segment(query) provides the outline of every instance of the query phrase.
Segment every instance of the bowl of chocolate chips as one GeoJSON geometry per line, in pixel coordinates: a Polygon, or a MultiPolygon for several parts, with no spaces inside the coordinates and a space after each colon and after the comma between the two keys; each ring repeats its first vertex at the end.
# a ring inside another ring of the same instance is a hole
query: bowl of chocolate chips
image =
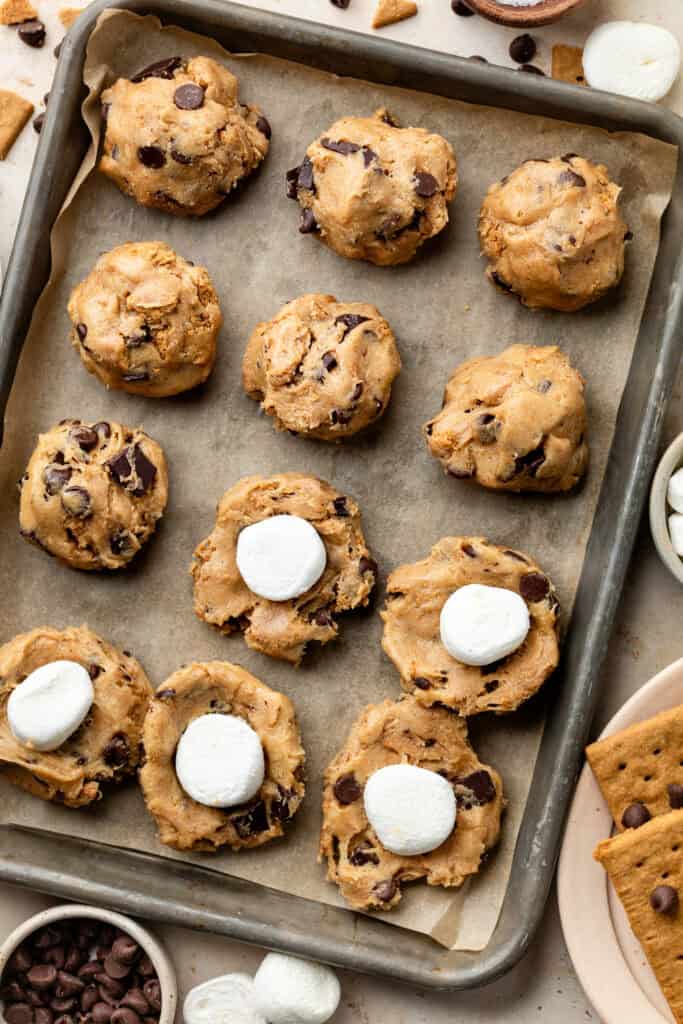
{"type": "Polygon", "coordinates": [[[57,906],[28,919],[6,938],[0,947],[0,1024],[173,1024],[177,1005],[177,989],[175,973],[171,960],[159,942],[145,929],[128,917],[100,908],[74,904],[57,906]]]}

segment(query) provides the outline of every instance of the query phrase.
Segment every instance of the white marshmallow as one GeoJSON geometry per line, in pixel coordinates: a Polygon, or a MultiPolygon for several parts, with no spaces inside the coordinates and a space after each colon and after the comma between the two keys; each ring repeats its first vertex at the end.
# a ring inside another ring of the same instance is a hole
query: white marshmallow
{"type": "Polygon", "coordinates": [[[39,751],[53,751],[78,729],[87,715],[94,700],[94,690],[88,671],[81,664],[67,660],[58,660],[46,664],[35,670],[21,683],[12,690],[7,705],[7,717],[11,732],[21,745],[39,751]]]}
{"type": "Polygon", "coordinates": [[[175,767],[178,780],[187,794],[198,803],[212,807],[227,807],[236,806],[250,800],[258,791],[263,783],[265,771],[264,753],[259,736],[249,724],[238,716],[219,714],[205,714],[192,721],[182,734],[176,750],[175,767]]]}
{"type": "Polygon", "coordinates": [[[364,790],[364,807],[369,822],[376,833],[383,847],[393,853],[404,856],[413,856],[428,853],[440,846],[452,833],[456,819],[456,801],[452,787],[446,779],[434,772],[409,764],[394,764],[375,771],[366,782],[364,790]]]}
{"type": "Polygon", "coordinates": [[[525,640],[530,628],[530,619],[527,605],[520,595],[508,589],[477,584],[467,584],[451,594],[441,610],[440,621],[441,640],[449,653],[456,659],[466,665],[477,666],[488,665],[514,652],[525,640]]]}
{"type": "Polygon", "coordinates": [[[262,962],[254,978],[255,1001],[257,1008],[270,1024],[325,1024],[334,1014],[339,1003],[341,992],[339,982],[335,974],[330,968],[320,964],[279,953],[269,953],[262,962]]]}
{"type": "Polygon", "coordinates": [[[670,477],[667,489],[667,499],[669,504],[676,512],[683,513],[683,466],[670,477]]]}
{"type": "Polygon", "coordinates": [[[676,37],[665,28],[641,22],[615,21],[599,25],[589,36],[583,49],[583,66],[586,79],[591,87],[647,101],[656,101],[664,97],[670,90],[679,73],[681,58],[680,48],[676,37]]]}
{"type": "Polygon", "coordinates": [[[184,1024],[267,1024],[266,1020],[256,1008],[253,978],[244,973],[233,973],[214,978],[190,990],[185,999],[183,1007],[184,1024]]]}
{"type": "Polygon", "coordinates": [[[297,516],[284,514],[270,517],[246,527],[238,535],[236,558],[238,570],[249,589],[259,596],[272,601],[283,601],[293,599],[307,592],[320,578],[324,571],[327,559],[325,546],[317,531],[307,520],[297,516]]]}
{"type": "Polygon", "coordinates": [[[683,558],[683,514],[678,513],[674,513],[668,516],[669,533],[672,546],[676,554],[683,558]]]}

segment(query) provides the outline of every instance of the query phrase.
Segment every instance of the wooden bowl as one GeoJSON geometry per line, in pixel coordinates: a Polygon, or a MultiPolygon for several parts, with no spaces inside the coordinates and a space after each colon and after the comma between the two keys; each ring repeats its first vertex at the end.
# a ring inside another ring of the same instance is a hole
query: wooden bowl
{"type": "Polygon", "coordinates": [[[466,0],[467,6],[478,14],[496,23],[513,27],[534,27],[552,23],[571,11],[581,6],[586,0],[541,0],[532,6],[513,6],[497,0],[466,0]]]}

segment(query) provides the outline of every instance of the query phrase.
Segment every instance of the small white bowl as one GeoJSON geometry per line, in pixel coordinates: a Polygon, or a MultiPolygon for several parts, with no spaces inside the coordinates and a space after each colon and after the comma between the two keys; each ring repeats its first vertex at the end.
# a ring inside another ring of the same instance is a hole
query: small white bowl
{"type": "MultiPolygon", "coordinates": [[[[131,936],[142,948],[154,965],[161,986],[162,1005],[158,1024],[174,1024],[178,1000],[176,973],[172,961],[158,940],[147,930],[130,918],[112,911],[94,906],[75,904],[56,905],[27,919],[8,935],[0,946],[0,977],[7,962],[18,946],[37,930],[49,924],[65,919],[82,918],[92,919],[115,926],[131,936]]],[[[4,1019],[0,1013],[0,1020],[4,1019]]]]}
{"type": "Polygon", "coordinates": [[[671,442],[661,458],[654,476],[650,492],[649,513],[651,532],[658,553],[662,561],[676,579],[683,584],[683,559],[676,554],[671,543],[668,527],[669,508],[667,501],[667,490],[669,481],[674,472],[683,465],[683,432],[671,442]]]}

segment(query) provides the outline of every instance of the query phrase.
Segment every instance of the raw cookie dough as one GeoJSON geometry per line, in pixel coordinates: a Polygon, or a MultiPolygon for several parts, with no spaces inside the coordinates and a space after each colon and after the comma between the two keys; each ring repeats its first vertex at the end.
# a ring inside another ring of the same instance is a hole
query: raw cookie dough
{"type": "Polygon", "coordinates": [[[131,428],[108,420],[88,425],[69,418],[40,436],[21,481],[20,528],[24,537],[74,568],[85,569],[120,569],[129,562],[153,533],[166,505],[168,493],[168,480],[165,458],[161,447],[139,428],[131,428]]]}
{"type": "Polygon", "coordinates": [[[324,440],[336,440],[353,435],[379,418],[389,402],[392,384],[402,366],[391,327],[374,306],[363,303],[338,302],[332,295],[308,294],[287,303],[272,320],[258,324],[251,337],[244,355],[242,371],[244,388],[250,397],[261,402],[263,410],[274,418],[276,427],[324,440]]]}
{"type": "Polygon", "coordinates": [[[108,387],[151,397],[161,397],[178,394],[205,382],[215,362],[216,341],[222,322],[217,296],[206,269],[187,262],[162,241],[123,244],[101,256],[90,273],[72,292],[68,306],[69,315],[73,324],[71,339],[85,366],[108,387]]]}
{"type": "Polygon", "coordinates": [[[428,557],[417,563],[400,566],[388,577],[385,609],[380,613],[384,623],[382,646],[400,673],[403,688],[412,691],[417,701],[426,705],[442,704],[466,716],[486,711],[500,713],[512,711],[536,692],[557,666],[559,658],[558,629],[559,604],[551,581],[528,555],[493,544],[481,537],[445,537],[433,547],[428,557]],[[464,585],[473,583],[504,587],[519,593],[527,603],[531,622],[526,640],[514,653],[491,665],[479,667],[465,665],[452,657],[441,642],[439,621],[442,607],[453,592],[464,585]]]}
{"type": "Polygon", "coordinates": [[[62,803],[70,807],[80,807],[101,799],[103,783],[118,782],[136,769],[140,760],[143,719],[153,692],[145,673],[138,661],[126,652],[121,652],[83,626],[59,630],[43,627],[17,637],[0,647],[0,775],[37,797],[62,803]],[[7,703],[14,688],[33,671],[46,664],[61,659],[71,660],[84,666],[89,672],[94,688],[94,701],[82,725],[56,751],[40,752],[22,746],[12,735],[7,719],[7,703]]]}
{"type": "Polygon", "coordinates": [[[120,78],[102,94],[102,109],[105,126],[104,145],[99,168],[117,184],[122,191],[144,206],[155,207],[176,215],[202,215],[218,206],[230,192],[260,164],[268,151],[271,128],[258,107],[241,104],[238,97],[238,79],[226,68],[208,57],[196,57],[187,61],[179,56],[154,63],[129,80],[120,78]]]}
{"type": "Polygon", "coordinates": [[[584,380],[558,348],[514,345],[497,356],[473,358],[456,368],[446,387],[442,409],[423,429],[430,452],[440,461],[448,474],[457,478],[470,478],[485,487],[497,490],[550,492],[565,491],[574,487],[585,472],[588,460],[587,423],[584,395],[584,380]]]}
{"type": "Polygon", "coordinates": [[[342,895],[352,907],[361,910],[388,910],[400,902],[402,883],[424,877],[430,886],[458,886],[479,870],[484,855],[498,842],[503,805],[502,782],[496,771],[480,762],[468,742],[465,720],[442,707],[424,708],[412,696],[367,707],[354,724],[344,746],[325,772],[320,858],[327,858],[328,878],[339,885],[342,895]],[[447,841],[428,854],[409,856],[394,855],[381,846],[365,815],[362,788],[371,774],[388,764],[408,763],[443,774],[453,785],[457,803],[457,824],[447,841]]]}
{"type": "Polygon", "coordinates": [[[608,170],[573,153],[560,158],[529,160],[489,189],[480,211],[479,234],[482,251],[489,261],[486,276],[503,291],[517,295],[524,304],[532,308],[547,308],[568,312],[575,311],[599,299],[620,282],[624,268],[624,243],[630,234],[617,206],[621,188],[609,180],[608,170]]]}
{"type": "Polygon", "coordinates": [[[455,195],[457,182],[456,159],[451,146],[443,137],[421,128],[399,128],[385,110],[378,110],[373,117],[348,117],[340,119],[310,145],[301,165],[287,173],[288,196],[298,200],[302,210],[301,233],[317,232],[325,243],[340,255],[381,265],[393,265],[410,261],[423,241],[441,232],[448,222],[448,203],[455,195]]]}
{"type": "Polygon", "coordinates": [[[260,846],[284,834],[284,824],[294,816],[304,796],[304,753],[293,706],[286,696],[270,688],[239,666],[225,662],[214,661],[205,663],[193,663],[172,674],[157,691],[144,723],[145,762],[139,775],[147,807],[156,821],[161,842],[176,849],[212,852],[225,845],[235,850],[260,846]],[[257,796],[247,804],[232,808],[214,808],[197,803],[182,789],[176,775],[174,761],[179,739],[190,722],[203,715],[211,713],[235,715],[244,719],[258,734],[263,745],[266,763],[266,777],[257,796]]]}
{"type": "Polygon", "coordinates": [[[327,483],[311,476],[295,473],[283,473],[271,477],[253,476],[244,478],[224,494],[218,506],[216,524],[211,534],[196,548],[190,572],[194,580],[194,608],[197,616],[227,634],[242,629],[248,646],[274,657],[299,665],[308,643],[325,644],[338,635],[337,614],[366,605],[375,584],[377,567],[371,557],[362,533],[360,510],[352,498],[342,495],[327,483]],[[259,597],[247,588],[236,566],[237,537],[242,528],[276,514],[291,514],[307,519],[320,534],[327,552],[327,565],[318,582],[306,593],[296,599],[275,602],[259,597]]]}

